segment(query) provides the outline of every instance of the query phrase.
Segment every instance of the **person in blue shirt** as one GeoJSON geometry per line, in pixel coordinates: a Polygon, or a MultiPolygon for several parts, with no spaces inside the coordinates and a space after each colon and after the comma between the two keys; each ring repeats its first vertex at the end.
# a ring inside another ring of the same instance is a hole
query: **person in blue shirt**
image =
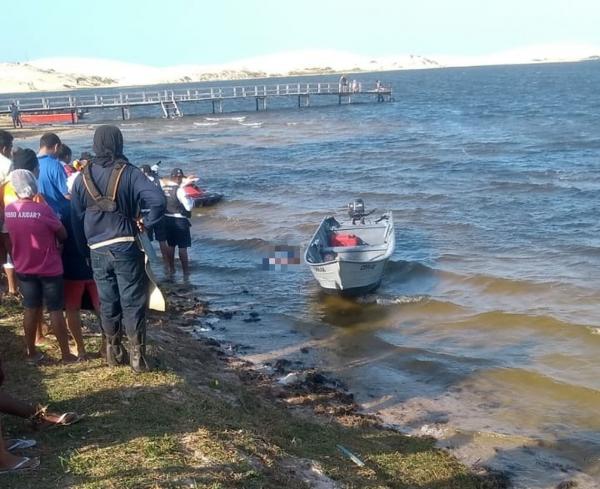
{"type": "Polygon", "coordinates": [[[41,194],[60,220],[68,219],[70,214],[70,198],[67,186],[67,177],[62,165],[57,156],[61,146],[61,140],[55,133],[45,133],[40,140],[40,149],[38,153],[39,166],[40,170],[38,181],[38,189],[41,194]]]}
{"type": "Polygon", "coordinates": [[[149,289],[145,269],[144,256],[135,237],[144,227],[151,228],[162,219],[166,205],[162,191],[145,177],[141,171],[130,163],[123,153],[123,135],[116,126],[102,125],[94,132],[93,147],[95,156],[76,179],[72,188],[71,215],[73,234],[82,254],[89,255],[100,298],[100,310],[102,327],[107,339],[107,362],[111,366],[127,362],[127,353],[120,342],[124,329],[129,340],[130,364],[135,373],[149,369],[145,356],[146,325],[145,318],[149,289]],[[142,207],[148,210],[142,222],[139,217],[142,207]]]}

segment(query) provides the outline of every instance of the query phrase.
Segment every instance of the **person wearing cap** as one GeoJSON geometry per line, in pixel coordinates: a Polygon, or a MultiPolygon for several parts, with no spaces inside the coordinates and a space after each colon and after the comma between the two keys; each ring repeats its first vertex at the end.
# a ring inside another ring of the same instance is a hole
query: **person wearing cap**
{"type": "MultiPolygon", "coordinates": [[[[12,171],[19,169],[27,170],[33,173],[36,179],[39,173],[39,163],[35,152],[30,149],[24,149],[18,148],[13,154],[12,171]]],[[[17,294],[17,282],[13,263],[10,250],[12,248],[9,234],[7,230],[2,235],[2,239],[7,252],[7,256],[3,268],[9,280],[9,284],[13,283],[14,293],[9,289],[9,293],[17,294]]],[[[18,200],[16,192],[8,177],[2,189],[2,207],[5,208],[10,204],[18,200]]],[[[44,202],[43,197],[38,194],[32,198],[36,202],[44,202]]]]}
{"type": "Polygon", "coordinates": [[[46,304],[52,326],[60,347],[63,362],[74,362],[78,358],[71,354],[63,311],[64,304],[63,287],[63,267],[57,241],[64,241],[67,236],[65,229],[50,207],[45,203],[34,202],[34,198],[38,192],[36,178],[29,170],[17,169],[10,173],[10,183],[14,187],[18,200],[5,207],[5,223],[11,239],[14,265],[20,283],[25,311],[23,323],[24,327],[27,357],[31,361],[37,363],[45,357],[36,349],[35,343],[37,327],[43,304],[46,304]]]}
{"type": "Polygon", "coordinates": [[[184,276],[189,276],[189,259],[187,250],[191,245],[190,221],[191,215],[191,211],[194,205],[194,200],[187,196],[184,187],[196,180],[194,177],[186,177],[181,168],[176,168],[171,171],[169,179],[164,179],[162,185],[166,200],[166,210],[164,222],[167,245],[167,271],[171,274],[175,274],[175,249],[179,248],[179,256],[184,276]]]}
{"type": "Polygon", "coordinates": [[[146,311],[149,289],[145,268],[144,255],[136,239],[137,234],[145,228],[152,228],[162,217],[165,211],[165,198],[161,191],[143,175],[138,168],[130,164],[123,151],[124,147],[123,135],[117,126],[103,125],[96,129],[93,140],[94,159],[84,169],[73,185],[71,208],[71,218],[74,236],[82,254],[89,254],[94,278],[99,292],[102,327],[107,340],[107,363],[111,366],[126,363],[128,359],[121,340],[124,329],[129,341],[129,363],[136,373],[148,370],[149,366],[145,356],[146,340],[146,311]],[[148,212],[141,222],[139,214],[140,208],[147,208],[148,212]]]}
{"type": "MultiPolygon", "coordinates": [[[[39,162],[36,154],[33,150],[25,148],[17,148],[13,153],[12,171],[17,170],[29,170],[37,179],[39,174],[39,162]]],[[[4,186],[3,203],[5,207],[12,203],[17,201],[18,197],[14,188],[9,180],[4,186]]],[[[43,317],[39,317],[36,339],[36,345],[42,344],[45,340],[44,332],[45,326],[43,317]]],[[[15,276],[14,266],[11,258],[9,254],[5,268],[8,275],[15,276]]],[[[33,202],[43,203],[45,201],[42,195],[38,193],[33,198],[33,202]]],[[[7,245],[7,249],[11,250],[10,237],[6,233],[7,245]]],[[[13,279],[16,281],[16,277],[13,279]]]]}

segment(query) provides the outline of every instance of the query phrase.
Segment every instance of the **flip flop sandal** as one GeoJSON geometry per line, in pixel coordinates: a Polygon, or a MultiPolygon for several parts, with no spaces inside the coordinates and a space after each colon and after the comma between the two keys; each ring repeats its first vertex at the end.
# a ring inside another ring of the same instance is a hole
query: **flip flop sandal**
{"type": "Polygon", "coordinates": [[[10,451],[19,450],[23,450],[35,447],[37,444],[36,440],[30,439],[10,439],[5,441],[5,446],[6,450],[10,451]]]}
{"type": "Polygon", "coordinates": [[[32,458],[28,457],[24,457],[21,462],[17,463],[14,467],[6,469],[0,469],[0,474],[6,474],[17,473],[32,470],[38,468],[40,464],[40,460],[36,457],[32,458]]]}
{"type": "Polygon", "coordinates": [[[52,428],[72,425],[82,420],[84,416],[78,414],[74,412],[68,412],[61,415],[57,420],[53,422],[48,420],[42,419],[41,422],[41,428],[52,428]]]}
{"type": "Polygon", "coordinates": [[[83,419],[83,415],[78,415],[77,413],[73,412],[68,412],[63,414],[62,414],[59,419],[55,424],[55,425],[60,426],[68,426],[77,423],[83,419]]]}
{"type": "Polygon", "coordinates": [[[46,406],[39,405],[35,413],[29,418],[32,428],[36,430],[41,429],[51,428],[59,426],[68,426],[77,423],[83,419],[84,415],[80,415],[74,412],[67,412],[60,415],[48,412],[48,407],[46,406]],[[55,421],[51,421],[45,418],[50,414],[57,417],[55,421]]]}

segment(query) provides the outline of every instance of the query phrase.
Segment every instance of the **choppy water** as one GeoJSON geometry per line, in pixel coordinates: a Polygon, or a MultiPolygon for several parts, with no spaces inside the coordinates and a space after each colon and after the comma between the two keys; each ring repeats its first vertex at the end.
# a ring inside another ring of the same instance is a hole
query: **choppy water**
{"type": "MultiPolygon", "coordinates": [[[[357,76],[365,84],[381,78],[394,84],[396,103],[291,109],[293,101],[279,101],[280,110],[258,113],[188,116],[176,121],[134,120],[122,123],[129,157],[139,165],[161,159],[166,169],[176,165],[198,174],[209,188],[226,193],[225,203],[202,211],[195,221],[193,250],[196,284],[222,307],[253,307],[262,314],[262,322],[223,321],[215,335],[251,346],[250,357],[262,360],[290,356],[305,358],[334,372],[349,384],[365,407],[408,431],[441,435],[465,460],[507,469],[520,487],[552,487],[565,478],[578,480],[581,487],[600,487],[600,203],[600,98],[600,63],[571,64],[420,71],[357,76]],[[354,197],[362,197],[370,206],[394,211],[397,236],[396,251],[378,293],[356,301],[321,295],[307,267],[299,266],[284,272],[266,272],[257,265],[277,244],[304,246],[323,215],[339,210],[354,197]],[[312,356],[299,353],[300,346],[314,347],[312,356]]],[[[88,149],[89,134],[66,138],[76,150],[88,149]]],[[[183,108],[187,114],[207,107],[183,108]]]]}

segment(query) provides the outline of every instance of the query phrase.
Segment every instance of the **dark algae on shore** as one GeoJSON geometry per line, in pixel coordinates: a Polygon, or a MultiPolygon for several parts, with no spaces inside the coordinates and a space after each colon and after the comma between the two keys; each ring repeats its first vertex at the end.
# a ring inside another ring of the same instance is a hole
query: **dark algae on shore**
{"type": "MultiPolygon", "coordinates": [[[[373,418],[356,414],[351,397],[330,386],[322,374],[314,373],[302,384],[291,387],[275,386],[269,377],[224,351],[217,341],[202,338],[195,340],[180,328],[202,321],[205,315],[219,314],[189,292],[171,291],[171,311],[151,318],[151,353],[158,363],[155,371],[135,376],[129,368],[107,368],[100,359],[68,366],[54,364],[32,367],[22,360],[21,307],[3,305],[0,310],[0,338],[7,377],[5,389],[15,396],[48,404],[59,410],[74,410],[86,415],[84,421],[71,427],[31,433],[23,421],[4,417],[5,436],[26,436],[38,439],[38,448],[28,451],[42,458],[42,466],[35,472],[1,477],[0,487],[13,489],[38,488],[228,488],[419,488],[494,489],[508,487],[505,477],[489,473],[475,474],[447,453],[434,447],[434,439],[410,437],[380,427],[373,418]],[[360,468],[336,449],[340,444],[365,462],[360,468]]],[[[98,347],[99,337],[90,333],[86,338],[91,351],[98,347]]],[[[47,355],[57,359],[57,351],[48,346],[47,355]]]]}

